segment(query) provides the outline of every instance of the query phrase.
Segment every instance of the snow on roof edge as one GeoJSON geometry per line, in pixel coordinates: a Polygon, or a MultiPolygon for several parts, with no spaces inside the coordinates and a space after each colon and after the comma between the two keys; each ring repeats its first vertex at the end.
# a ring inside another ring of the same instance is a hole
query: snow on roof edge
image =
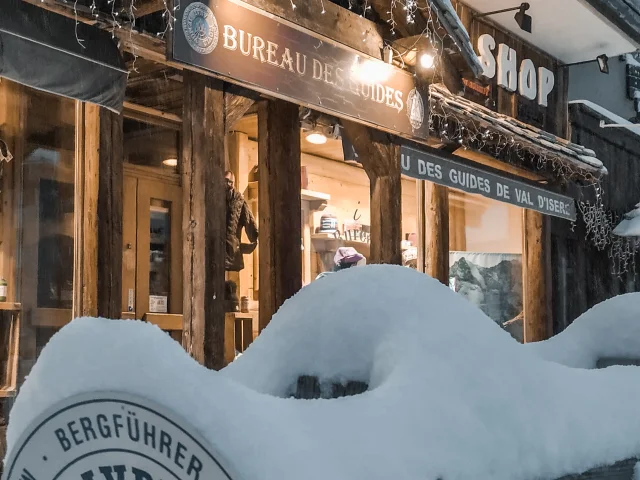
{"type": "Polygon", "coordinates": [[[595,103],[588,100],[575,100],[567,102],[570,104],[576,104],[583,105],[606,119],[614,123],[612,124],[635,126],[637,125],[637,128],[622,127],[626,130],[636,135],[640,135],[640,124],[635,124],[621,117],[601,106],[595,103]]]}

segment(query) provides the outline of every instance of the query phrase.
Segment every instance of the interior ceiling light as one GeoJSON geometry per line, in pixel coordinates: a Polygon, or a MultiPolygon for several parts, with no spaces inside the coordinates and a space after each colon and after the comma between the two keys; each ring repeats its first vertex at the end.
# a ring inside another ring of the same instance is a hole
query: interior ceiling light
{"type": "Polygon", "coordinates": [[[172,167],[176,167],[178,164],[178,160],[174,158],[170,158],[168,159],[167,159],[162,162],[165,166],[172,167]]]}
{"type": "Polygon", "coordinates": [[[514,18],[521,30],[522,30],[528,33],[532,33],[532,17],[525,12],[530,9],[530,4],[526,2],[522,2],[520,6],[493,11],[474,15],[474,18],[478,18],[485,17],[491,15],[513,11],[518,10],[515,15],[514,18]]]}
{"type": "Polygon", "coordinates": [[[314,144],[319,145],[325,144],[327,142],[327,138],[324,134],[316,132],[312,132],[306,136],[306,140],[310,143],[314,144]]]}
{"type": "Polygon", "coordinates": [[[430,69],[434,66],[435,58],[432,54],[428,53],[422,53],[420,56],[419,63],[420,61],[420,66],[424,69],[430,69]]]}
{"type": "Polygon", "coordinates": [[[609,74],[608,60],[609,60],[607,55],[606,54],[602,54],[597,57],[596,58],[600,72],[602,73],[609,74]]]}

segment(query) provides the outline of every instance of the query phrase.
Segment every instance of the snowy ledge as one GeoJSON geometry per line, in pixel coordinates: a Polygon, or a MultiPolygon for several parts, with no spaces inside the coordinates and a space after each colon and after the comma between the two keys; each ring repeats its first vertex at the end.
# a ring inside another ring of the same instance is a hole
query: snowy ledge
{"type": "MultiPolygon", "coordinates": [[[[8,447],[10,452],[31,419],[63,399],[86,392],[114,390],[153,399],[197,427],[204,438],[226,458],[232,460],[242,480],[274,479],[283,480],[387,480],[394,478],[405,480],[516,480],[553,479],[640,455],[640,369],[620,366],[596,371],[564,366],[589,367],[593,353],[561,356],[570,340],[559,339],[539,346],[521,346],[472,304],[432,278],[401,266],[368,266],[343,271],[314,282],[284,304],[265,331],[243,355],[221,372],[211,372],[196,364],[175,341],[154,326],[138,322],[84,318],[73,321],[48,343],[17,399],[9,422],[8,447]],[[287,398],[301,374],[317,376],[321,381],[363,381],[370,389],[359,395],[331,400],[299,400],[287,398]]],[[[607,323],[620,307],[630,315],[621,326],[629,327],[628,352],[639,343],[640,329],[632,321],[640,297],[625,297],[608,312],[592,313],[607,323]]],[[[606,323],[588,343],[594,347],[617,329],[606,323]]]]}

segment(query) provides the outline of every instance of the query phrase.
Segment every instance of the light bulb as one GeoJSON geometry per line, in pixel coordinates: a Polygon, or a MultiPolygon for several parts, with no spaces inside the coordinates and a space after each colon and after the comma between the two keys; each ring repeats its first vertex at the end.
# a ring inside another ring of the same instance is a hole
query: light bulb
{"type": "Polygon", "coordinates": [[[327,142],[327,138],[324,134],[315,132],[308,135],[307,134],[306,140],[310,143],[319,145],[324,144],[327,142]]]}
{"type": "Polygon", "coordinates": [[[421,67],[425,69],[429,69],[433,67],[434,65],[435,60],[434,56],[428,53],[423,53],[420,57],[420,63],[421,67]]]}

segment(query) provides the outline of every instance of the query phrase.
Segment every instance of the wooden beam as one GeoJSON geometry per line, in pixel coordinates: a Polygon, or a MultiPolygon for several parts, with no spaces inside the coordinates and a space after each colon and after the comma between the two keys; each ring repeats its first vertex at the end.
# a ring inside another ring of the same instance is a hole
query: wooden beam
{"type": "Polygon", "coordinates": [[[99,152],[97,217],[98,231],[98,254],[97,285],[98,291],[97,314],[102,317],[116,319],[121,318],[122,308],[123,202],[124,163],[123,142],[123,117],[101,107],[98,114],[99,120],[99,152]]]}
{"type": "Polygon", "coordinates": [[[524,304],[524,339],[525,343],[546,340],[551,334],[550,296],[548,290],[551,279],[548,273],[550,262],[549,250],[550,246],[549,218],[538,212],[526,209],[523,212],[524,239],[523,252],[523,282],[524,304]]]}
{"type": "Polygon", "coordinates": [[[244,88],[228,84],[225,87],[225,109],[226,121],[225,125],[226,133],[232,131],[235,125],[255,104],[260,97],[257,93],[244,88]]]}
{"type": "Polygon", "coordinates": [[[189,355],[208,368],[221,369],[224,365],[225,308],[224,310],[226,208],[224,178],[225,164],[224,138],[225,134],[225,109],[223,83],[195,72],[184,71],[183,152],[182,156],[183,200],[183,248],[184,270],[183,284],[184,306],[183,344],[189,355]]]}
{"type": "Polygon", "coordinates": [[[425,261],[425,273],[438,280],[445,285],[449,286],[449,209],[448,188],[431,182],[425,182],[425,203],[423,207],[425,212],[425,225],[424,229],[425,235],[424,243],[425,261]]]}
{"type": "Polygon", "coordinates": [[[273,315],[284,302],[302,288],[302,269],[301,246],[302,231],[301,220],[301,160],[299,114],[299,106],[279,100],[269,100],[260,104],[258,113],[259,217],[259,265],[260,305],[259,326],[260,332],[267,326],[273,315]]]}
{"type": "Polygon", "coordinates": [[[100,148],[100,106],[76,101],[76,142],[74,220],[74,243],[73,318],[85,316],[97,316],[98,312],[98,211],[100,148]]]}
{"type": "Polygon", "coordinates": [[[125,10],[129,11],[132,5],[133,7],[133,12],[136,18],[138,18],[166,9],[167,4],[166,0],[128,0],[125,4],[125,10]]]}
{"type": "Polygon", "coordinates": [[[178,115],[166,112],[156,109],[140,105],[127,101],[125,101],[123,105],[123,116],[131,118],[141,121],[148,121],[152,119],[159,122],[164,125],[165,124],[171,125],[173,127],[178,126],[182,126],[182,117],[178,115]]]}
{"type": "Polygon", "coordinates": [[[81,5],[77,5],[74,11],[74,3],[60,3],[54,0],[22,0],[25,2],[39,7],[52,12],[75,20],[79,22],[94,25],[99,23],[98,20],[91,16],[91,12],[88,7],[81,5]]]}
{"type": "Polygon", "coordinates": [[[371,253],[369,263],[402,264],[401,242],[402,238],[401,211],[401,187],[400,148],[393,141],[391,136],[360,124],[348,121],[343,121],[344,131],[356,150],[370,181],[370,189],[371,201],[370,205],[371,225],[371,253]]]}

